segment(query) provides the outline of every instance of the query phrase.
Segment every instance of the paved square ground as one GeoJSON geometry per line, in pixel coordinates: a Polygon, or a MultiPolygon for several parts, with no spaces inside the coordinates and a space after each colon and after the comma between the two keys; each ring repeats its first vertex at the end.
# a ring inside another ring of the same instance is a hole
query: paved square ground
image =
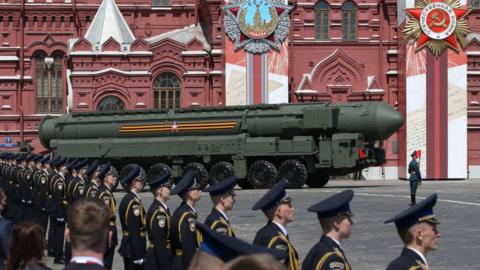
{"type": "MultiPolygon", "coordinates": [[[[296,220],[287,227],[293,244],[297,250],[302,261],[311,247],[319,240],[321,233],[315,214],[305,211],[310,205],[334,193],[347,189],[352,189],[356,192],[351,206],[355,216],[352,237],[342,243],[353,270],[366,270],[385,269],[389,262],[399,255],[402,245],[393,224],[383,224],[384,220],[407,208],[410,201],[408,182],[396,180],[388,181],[355,181],[335,180],[330,182],[323,189],[312,189],[288,190],[289,196],[293,198],[296,211],[296,220]]],[[[480,250],[480,193],[480,180],[467,180],[463,181],[448,181],[426,182],[418,189],[417,201],[436,191],[440,197],[434,212],[441,223],[438,228],[442,235],[439,243],[439,250],[428,254],[427,259],[431,269],[437,270],[458,269],[480,269],[478,265],[478,258],[480,250]]],[[[235,209],[230,214],[236,236],[251,243],[257,230],[264,226],[266,219],[261,211],[252,211],[251,207],[267,190],[237,190],[235,209]]],[[[212,206],[208,193],[204,193],[202,198],[197,207],[200,221],[204,221],[212,206]]],[[[148,192],[144,192],[141,196],[146,211],[154,197],[148,192]]],[[[123,269],[123,262],[121,257],[116,253],[114,269],[123,269]]],[[[179,205],[180,201],[178,197],[174,197],[168,203],[172,211],[179,205]]],[[[52,258],[48,257],[45,262],[55,269],[63,268],[52,264],[52,258]]],[[[118,203],[124,193],[116,192],[118,203]]]]}

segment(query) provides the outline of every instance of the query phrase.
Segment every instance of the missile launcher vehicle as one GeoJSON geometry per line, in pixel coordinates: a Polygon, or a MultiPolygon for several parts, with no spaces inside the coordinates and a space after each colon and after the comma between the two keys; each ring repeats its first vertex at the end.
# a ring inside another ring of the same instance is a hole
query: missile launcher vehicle
{"type": "Polygon", "coordinates": [[[40,139],[44,146],[60,156],[109,160],[118,168],[128,168],[134,164],[142,166],[149,178],[168,172],[177,180],[187,170],[194,169],[197,181],[204,185],[222,180],[232,175],[237,177],[242,188],[270,188],[278,179],[287,178],[290,188],[299,188],[306,184],[310,187],[323,187],[332,176],[346,174],[361,169],[385,163],[385,150],[374,146],[376,142],[386,139],[401,127],[404,120],[400,113],[384,102],[353,102],[343,104],[327,103],[282,104],[215,107],[207,108],[201,107],[185,108],[167,111],[155,110],[104,112],[79,112],[66,114],[59,117],[45,116],[39,127],[40,139]]]}

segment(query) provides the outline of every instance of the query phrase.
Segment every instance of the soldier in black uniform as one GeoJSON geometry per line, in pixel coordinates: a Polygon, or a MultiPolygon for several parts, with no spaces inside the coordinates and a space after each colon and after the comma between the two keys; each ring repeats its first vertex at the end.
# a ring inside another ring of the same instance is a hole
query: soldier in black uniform
{"type": "Polygon", "coordinates": [[[32,200],[33,198],[32,207],[32,211],[34,214],[34,222],[40,225],[41,225],[41,223],[40,219],[41,213],[39,206],[40,193],[39,192],[39,182],[38,184],[39,176],[43,174],[42,166],[43,166],[42,162],[43,156],[37,154],[34,158],[35,165],[33,168],[33,174],[31,175],[32,193],[32,200]]]}
{"type": "MultiPolygon", "coordinates": [[[[85,172],[88,166],[88,160],[76,159],[68,165],[72,172],[71,177],[67,185],[67,195],[68,209],[77,201],[85,197],[86,193],[86,180],[85,172]]],[[[65,252],[65,266],[70,262],[72,255],[72,251],[71,244],[67,241],[65,241],[64,254],[65,252]]],[[[67,219],[67,227],[69,222],[67,219]]]]}
{"type": "Polygon", "coordinates": [[[66,219],[67,209],[68,206],[66,190],[65,177],[68,172],[67,166],[65,157],[55,163],[58,169],[58,173],[52,177],[52,185],[51,183],[53,197],[52,198],[52,214],[54,218],[54,222],[56,223],[53,236],[53,248],[54,264],[64,264],[63,250],[64,246],[64,235],[66,219]]]}
{"type": "Polygon", "coordinates": [[[89,179],[87,187],[86,197],[92,198],[97,196],[97,193],[99,190],[101,183],[100,179],[98,177],[101,167],[99,166],[99,162],[100,161],[96,160],[87,168],[86,173],[87,178],[89,179]]]}
{"type": "Polygon", "coordinates": [[[316,212],[322,229],[322,235],[319,242],[312,247],[302,265],[302,270],[350,270],[351,268],[343,251],[341,245],[342,240],[350,237],[353,221],[352,219],[353,215],[350,209],[349,203],[352,199],[354,194],[352,190],[347,190],[329,197],[307,208],[309,212],[316,212]]]}
{"type": "Polygon", "coordinates": [[[119,250],[120,255],[123,257],[124,263],[125,270],[139,270],[143,269],[146,252],[146,238],[145,234],[146,228],[145,211],[140,199],[139,194],[143,189],[145,184],[144,175],[138,166],[132,169],[130,173],[121,180],[125,187],[130,189],[122,199],[119,206],[119,215],[123,232],[123,236],[119,250]]]}
{"type": "Polygon", "coordinates": [[[286,195],[287,182],[283,179],[282,179],[273,187],[253,206],[252,210],[257,210],[261,209],[268,219],[268,223],[258,231],[252,244],[283,250],[289,253],[289,257],[285,264],[290,270],[299,270],[300,268],[298,254],[289,239],[288,233],[286,230],[286,225],[294,220],[294,213],[295,209],[292,205],[292,199],[286,195]]]}
{"type": "Polygon", "coordinates": [[[166,203],[170,199],[171,193],[171,175],[167,173],[163,175],[160,175],[149,182],[150,189],[155,197],[147,212],[146,218],[147,224],[147,231],[149,238],[149,245],[146,256],[145,270],[170,270],[172,265],[173,256],[171,248],[171,218],[170,211],[166,203]]]}
{"type": "Polygon", "coordinates": [[[41,170],[37,173],[35,182],[36,182],[36,192],[37,199],[36,204],[38,215],[38,221],[44,230],[44,232],[47,232],[48,224],[48,219],[49,215],[47,211],[46,206],[48,196],[47,187],[47,181],[48,177],[51,172],[51,168],[49,162],[50,158],[49,154],[40,159],[41,166],[41,170]]]}
{"type": "Polygon", "coordinates": [[[236,178],[232,176],[228,178],[213,185],[209,187],[204,190],[205,192],[209,192],[213,202],[214,206],[210,213],[205,220],[205,224],[213,230],[217,232],[231,237],[236,237],[230,224],[230,220],[226,213],[231,210],[232,210],[235,202],[235,195],[233,189],[236,184],[236,178]]]}
{"type": "Polygon", "coordinates": [[[435,193],[419,203],[405,210],[396,216],[389,219],[384,223],[394,222],[398,233],[404,245],[403,249],[400,256],[394,260],[388,265],[387,270],[425,270],[429,269],[426,257],[428,252],[438,249],[438,241],[440,234],[437,228],[439,221],[434,217],[433,209],[437,200],[437,194],[435,193]]]}
{"type": "Polygon", "coordinates": [[[47,254],[50,256],[54,256],[54,239],[53,237],[55,233],[57,223],[53,213],[53,187],[52,189],[53,179],[58,176],[58,171],[57,162],[61,161],[63,157],[57,156],[50,160],[50,164],[52,168],[52,170],[48,176],[46,185],[48,194],[46,202],[46,210],[49,216],[49,227],[47,235],[47,254]]]}
{"type": "Polygon", "coordinates": [[[179,270],[188,269],[193,256],[199,245],[200,241],[199,235],[196,230],[197,214],[195,208],[195,204],[201,199],[201,187],[197,182],[191,169],[182,178],[172,191],[172,195],[179,195],[182,199],[181,205],[177,208],[172,216],[172,249],[175,253],[172,269],[179,270]]]}
{"type": "Polygon", "coordinates": [[[16,158],[17,162],[16,170],[14,171],[15,185],[15,192],[17,204],[17,208],[15,222],[23,222],[26,218],[26,209],[25,192],[24,192],[26,188],[24,179],[27,167],[26,159],[28,155],[25,153],[16,158]]]}
{"type": "Polygon", "coordinates": [[[36,212],[34,206],[34,186],[33,175],[37,169],[35,166],[35,162],[38,157],[36,154],[30,153],[26,159],[27,166],[25,172],[23,179],[23,188],[22,186],[24,200],[25,216],[24,221],[35,222],[36,220],[36,212]]]}
{"type": "Polygon", "coordinates": [[[7,189],[5,190],[7,194],[7,208],[5,211],[5,216],[9,221],[14,222],[16,217],[16,203],[17,205],[15,194],[15,182],[13,178],[11,177],[11,173],[14,168],[16,162],[15,158],[17,154],[9,153],[5,158],[7,163],[4,165],[3,174],[4,177],[7,182],[7,189]]]}
{"type": "Polygon", "coordinates": [[[109,162],[103,165],[98,177],[103,183],[99,189],[97,193],[97,197],[101,199],[107,206],[110,210],[110,216],[109,229],[111,236],[111,238],[106,247],[104,257],[104,265],[106,269],[111,270],[112,268],[115,251],[115,247],[117,246],[118,242],[118,236],[116,224],[116,201],[113,192],[117,184],[118,174],[117,170],[109,162]]]}

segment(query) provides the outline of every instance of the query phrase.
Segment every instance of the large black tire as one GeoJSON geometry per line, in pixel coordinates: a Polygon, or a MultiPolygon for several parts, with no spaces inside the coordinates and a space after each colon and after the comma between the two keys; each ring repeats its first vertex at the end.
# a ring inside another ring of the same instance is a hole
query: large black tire
{"type": "Polygon", "coordinates": [[[208,185],[208,181],[209,175],[207,170],[203,164],[196,162],[191,162],[184,167],[182,176],[183,175],[187,172],[187,171],[192,170],[194,171],[194,175],[197,182],[201,187],[202,189],[204,188],[208,185]]]}
{"type": "Polygon", "coordinates": [[[306,183],[308,187],[313,188],[319,188],[323,187],[327,184],[330,179],[330,174],[326,171],[318,171],[308,175],[308,178],[306,183]]]}
{"type": "Polygon", "coordinates": [[[278,178],[280,179],[285,178],[288,182],[288,188],[295,189],[299,189],[303,187],[307,180],[308,176],[308,172],[304,164],[298,160],[290,159],[292,160],[287,160],[283,162],[279,168],[278,178]]]}
{"type": "MultiPolygon", "coordinates": [[[[163,176],[167,174],[171,175],[171,167],[164,163],[158,163],[156,164],[155,164],[149,168],[146,178],[148,183],[149,183],[154,180],[158,177],[163,176]]],[[[168,180],[172,181],[170,176],[170,179],[168,180]]]]}
{"type": "Polygon", "coordinates": [[[234,168],[232,164],[228,162],[218,162],[211,167],[209,177],[209,181],[210,185],[213,185],[227,178],[235,175],[234,168]]]}
{"type": "Polygon", "coordinates": [[[128,164],[122,168],[119,175],[119,179],[115,188],[116,189],[118,185],[118,183],[120,183],[125,192],[129,192],[129,187],[124,185],[124,184],[122,181],[123,178],[128,175],[133,168],[137,166],[140,167],[140,174],[144,176],[145,178],[146,174],[145,171],[142,167],[137,164],[128,164]]]}
{"type": "Polygon", "coordinates": [[[252,164],[248,170],[247,177],[247,181],[251,184],[253,188],[258,189],[270,189],[275,184],[277,179],[278,171],[274,164],[268,161],[264,160],[257,160],[252,164]]]}

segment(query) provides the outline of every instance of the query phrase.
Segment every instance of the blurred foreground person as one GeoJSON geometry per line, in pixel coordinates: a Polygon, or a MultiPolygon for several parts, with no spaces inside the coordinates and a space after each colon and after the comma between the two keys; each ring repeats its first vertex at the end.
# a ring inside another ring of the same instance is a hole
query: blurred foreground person
{"type": "Polygon", "coordinates": [[[7,205],[7,197],[3,189],[1,187],[0,189],[0,270],[4,270],[4,263],[8,255],[9,241],[11,237],[12,230],[12,226],[11,222],[4,218],[3,214],[7,205]]]}
{"type": "Polygon", "coordinates": [[[67,270],[87,269],[92,270],[104,270],[103,258],[106,244],[111,236],[109,233],[109,225],[110,213],[109,209],[105,206],[104,202],[96,198],[87,198],[76,201],[70,208],[68,212],[69,228],[66,229],[66,239],[71,243],[72,249],[72,258],[65,268],[67,270]]]}
{"type": "Polygon", "coordinates": [[[439,222],[434,216],[433,209],[437,200],[437,193],[431,195],[416,205],[405,210],[396,216],[385,221],[385,223],[394,222],[398,233],[404,245],[401,255],[388,265],[387,270],[429,269],[428,263],[426,259],[427,253],[438,248],[438,241],[440,234],[437,229],[439,222]]]}
{"type": "Polygon", "coordinates": [[[309,212],[316,212],[322,229],[322,235],[319,242],[310,250],[302,265],[302,270],[347,270],[351,269],[341,245],[342,240],[350,237],[353,223],[352,219],[353,215],[350,209],[349,203],[352,199],[354,194],[352,190],[347,190],[331,196],[307,208],[309,212]]]}
{"type": "Polygon", "coordinates": [[[238,269],[259,270],[263,269],[280,270],[286,270],[285,266],[277,260],[283,260],[288,258],[287,252],[279,250],[253,245],[239,239],[230,237],[224,234],[215,231],[211,229],[206,225],[197,223],[197,228],[202,237],[203,241],[194,256],[190,265],[189,270],[208,270],[231,269],[238,269]]]}
{"type": "Polygon", "coordinates": [[[6,265],[6,270],[48,270],[51,269],[42,262],[43,258],[43,253],[45,246],[45,233],[40,225],[33,223],[19,223],[14,226],[12,236],[10,243],[9,252],[6,265]]]}

